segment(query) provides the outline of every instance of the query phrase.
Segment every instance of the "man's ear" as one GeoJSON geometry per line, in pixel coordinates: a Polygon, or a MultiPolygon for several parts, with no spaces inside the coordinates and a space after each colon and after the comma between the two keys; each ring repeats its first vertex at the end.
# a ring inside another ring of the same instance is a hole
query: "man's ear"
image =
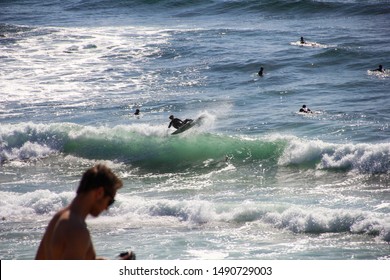
{"type": "Polygon", "coordinates": [[[96,198],[100,199],[104,197],[104,189],[102,185],[100,188],[99,186],[96,190],[95,188],[95,192],[96,198]]]}

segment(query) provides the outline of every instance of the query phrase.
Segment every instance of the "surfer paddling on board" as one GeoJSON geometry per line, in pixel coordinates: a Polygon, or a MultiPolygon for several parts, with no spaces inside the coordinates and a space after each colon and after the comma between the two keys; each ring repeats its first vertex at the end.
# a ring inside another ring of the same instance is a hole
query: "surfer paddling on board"
{"type": "Polygon", "coordinates": [[[300,108],[299,112],[306,113],[312,113],[312,111],[305,105],[304,105],[300,108]]]}
{"type": "MultiPolygon", "coordinates": [[[[35,259],[40,260],[64,260],[68,259],[79,260],[83,260],[104,259],[100,257],[97,257],[92,242],[89,230],[87,229],[86,219],[88,215],[95,217],[99,216],[104,210],[106,210],[114,203],[117,190],[122,187],[122,182],[109,168],[102,164],[99,164],[85,171],[80,181],[75,197],[69,205],[57,212],[49,223],[44,234],[36,254],[35,259]]],[[[135,259],[134,253],[128,252],[123,252],[118,258],[125,260],[135,259]]]]}
{"type": "Polygon", "coordinates": [[[370,71],[380,72],[384,73],[385,71],[385,70],[382,65],[379,65],[377,69],[372,70],[370,71]]]}
{"type": "Polygon", "coordinates": [[[168,127],[169,129],[172,126],[177,129],[178,129],[185,124],[192,121],[192,119],[186,119],[183,121],[180,119],[174,117],[174,115],[170,115],[169,119],[171,120],[168,127]]]}

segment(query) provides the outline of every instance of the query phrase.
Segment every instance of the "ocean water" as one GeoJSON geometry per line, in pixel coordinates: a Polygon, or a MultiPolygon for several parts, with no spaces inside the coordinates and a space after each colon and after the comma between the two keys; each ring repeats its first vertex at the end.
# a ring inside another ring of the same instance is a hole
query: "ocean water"
{"type": "Polygon", "coordinates": [[[33,259],[43,233],[52,215],[71,201],[83,171],[99,162],[107,163],[125,182],[112,208],[97,218],[87,218],[97,255],[112,258],[125,249],[135,250],[138,259],[267,259],[271,260],[310,259],[390,259],[390,70],[383,73],[368,71],[380,65],[390,69],[390,0],[246,0],[179,1],[169,0],[129,0],[113,1],[71,0],[67,1],[7,0],[0,3],[0,259],[33,259]],[[204,116],[205,123],[182,134],[172,136],[168,117],[172,114],[183,119],[204,116]],[[312,110],[312,114],[297,113],[304,103],[312,110]],[[264,77],[257,76],[260,67],[264,67],[264,77]],[[136,108],[142,110],[139,118],[133,115],[136,108]],[[302,35],[309,44],[298,44],[302,35]]]}

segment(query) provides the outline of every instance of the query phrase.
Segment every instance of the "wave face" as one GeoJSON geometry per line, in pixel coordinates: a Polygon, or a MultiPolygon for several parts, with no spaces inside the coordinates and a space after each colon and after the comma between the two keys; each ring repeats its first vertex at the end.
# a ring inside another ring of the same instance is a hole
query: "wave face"
{"type": "Polygon", "coordinates": [[[171,136],[165,127],[145,125],[138,126],[92,127],[62,123],[47,125],[31,123],[17,126],[2,126],[0,133],[1,148],[0,153],[1,162],[35,160],[58,154],[71,155],[77,157],[94,160],[110,160],[127,163],[139,168],[156,172],[178,171],[190,168],[203,168],[213,163],[229,162],[239,166],[262,163],[269,167],[278,166],[296,166],[300,168],[308,168],[324,170],[347,171],[356,171],[360,173],[376,174],[388,173],[390,168],[390,144],[335,144],[312,140],[305,140],[292,136],[275,135],[253,138],[196,132],[179,136],[171,136]]]}

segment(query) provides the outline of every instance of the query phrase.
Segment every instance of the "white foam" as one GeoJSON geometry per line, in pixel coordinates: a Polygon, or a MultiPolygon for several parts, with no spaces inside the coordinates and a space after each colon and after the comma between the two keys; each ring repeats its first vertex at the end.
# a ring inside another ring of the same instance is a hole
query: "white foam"
{"type": "Polygon", "coordinates": [[[315,48],[328,48],[335,47],[335,45],[328,45],[315,42],[306,41],[306,42],[302,44],[300,41],[295,41],[297,42],[292,42],[289,44],[296,46],[306,47],[315,48]]]}
{"type": "Polygon", "coordinates": [[[221,252],[220,250],[216,251],[208,250],[188,250],[188,253],[196,259],[216,260],[220,260],[225,258],[229,256],[229,254],[227,253],[221,252]]]}
{"type": "Polygon", "coordinates": [[[291,137],[287,137],[289,143],[283,154],[279,159],[278,164],[283,165],[308,163],[313,162],[319,162],[316,166],[317,169],[344,169],[357,171],[363,173],[386,173],[390,168],[390,143],[368,144],[337,144],[327,143],[320,140],[307,140],[291,137]]]}
{"type": "MultiPolygon", "coordinates": [[[[243,203],[217,203],[199,199],[187,200],[157,199],[140,197],[133,194],[119,193],[116,198],[117,202],[106,212],[97,219],[89,219],[88,222],[95,227],[105,228],[111,226],[116,230],[132,227],[183,227],[187,228],[222,225],[229,226],[230,224],[243,225],[254,222],[260,222],[281,229],[285,229],[295,233],[310,233],[345,232],[371,235],[390,242],[390,219],[383,213],[376,213],[359,210],[331,209],[319,207],[290,206],[290,205],[258,203],[253,201],[247,201],[243,203]]],[[[57,211],[70,203],[74,196],[74,192],[63,192],[57,193],[47,190],[38,190],[23,194],[11,192],[0,192],[1,199],[0,204],[0,216],[8,221],[31,221],[48,219],[57,211]]]]}
{"type": "MultiPolygon", "coordinates": [[[[9,102],[24,104],[28,100],[28,105],[45,102],[54,102],[58,104],[69,102],[76,106],[86,102],[94,102],[102,96],[99,83],[90,82],[86,83],[85,80],[103,79],[108,82],[112,81],[112,73],[107,70],[107,57],[117,60],[126,59],[126,63],[119,65],[124,72],[137,72],[142,73],[142,77],[137,79],[126,79],[110,84],[111,89],[128,89],[129,83],[138,90],[142,90],[157,79],[154,74],[140,70],[140,61],[146,60],[149,56],[156,55],[162,51],[156,45],[163,45],[170,37],[169,32],[154,29],[129,26],[123,29],[109,27],[91,28],[43,28],[44,35],[27,37],[12,48],[3,47],[2,52],[9,56],[13,65],[6,65],[11,71],[4,72],[0,83],[3,98],[9,102]]],[[[136,98],[139,100],[139,94],[136,98]]]]}
{"type": "Polygon", "coordinates": [[[367,74],[371,76],[376,76],[380,78],[386,78],[390,77],[390,71],[389,69],[385,69],[384,72],[377,71],[367,70],[367,74]]]}
{"type": "Polygon", "coordinates": [[[37,190],[32,192],[28,192],[23,194],[11,192],[0,192],[2,199],[0,203],[0,217],[3,217],[7,220],[15,221],[28,220],[33,221],[42,216],[49,216],[69,203],[74,194],[69,192],[55,193],[48,190],[37,190]]]}

